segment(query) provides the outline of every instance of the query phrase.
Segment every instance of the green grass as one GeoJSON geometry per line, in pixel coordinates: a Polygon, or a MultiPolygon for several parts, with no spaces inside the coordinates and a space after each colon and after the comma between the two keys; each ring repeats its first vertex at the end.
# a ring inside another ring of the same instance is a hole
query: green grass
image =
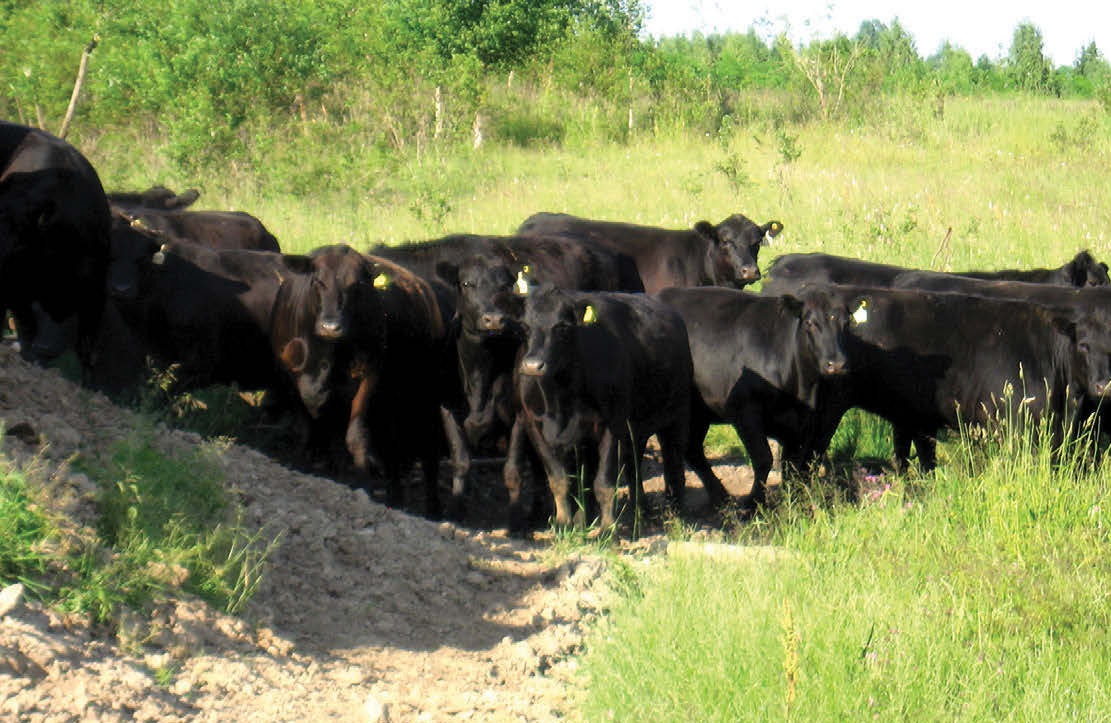
{"type": "Polygon", "coordinates": [[[112,623],[124,607],[142,610],[155,601],[182,592],[193,593],[226,612],[238,612],[258,587],[266,558],[273,544],[245,528],[238,507],[227,494],[210,445],[184,458],[168,457],[155,450],[148,439],[139,438],[114,445],[107,460],[76,460],[98,485],[96,530],[85,529],[53,516],[40,488],[12,466],[0,470],[0,586],[22,581],[32,595],[66,611],[84,615],[97,622],[112,623]]]}
{"type": "Polygon", "coordinates": [[[969,443],[972,469],[943,468],[925,485],[897,479],[877,500],[860,506],[811,504],[807,491],[798,491],[757,524],[743,528],[734,542],[775,546],[776,556],[739,552],[739,559],[673,556],[651,568],[592,635],[584,659],[583,713],[586,720],[854,720],[877,717],[882,720],[1047,720],[1102,719],[1111,705],[1111,655],[1108,651],[1111,593],[1106,468],[1094,468],[1080,453],[1054,467],[1045,448],[1020,433],[1007,433],[985,454],[982,442],[969,443]]]}

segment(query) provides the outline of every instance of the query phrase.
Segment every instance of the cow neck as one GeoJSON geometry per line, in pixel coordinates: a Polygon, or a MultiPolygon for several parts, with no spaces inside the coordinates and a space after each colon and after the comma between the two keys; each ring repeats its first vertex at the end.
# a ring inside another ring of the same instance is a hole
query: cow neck
{"type": "Polygon", "coordinates": [[[811,408],[816,408],[819,388],[820,376],[818,370],[818,361],[811,343],[802,327],[802,320],[781,310],[782,314],[789,317],[791,322],[791,330],[789,334],[784,335],[784,348],[780,349],[785,357],[791,360],[787,373],[781,381],[780,388],[790,392],[794,398],[811,408]]]}

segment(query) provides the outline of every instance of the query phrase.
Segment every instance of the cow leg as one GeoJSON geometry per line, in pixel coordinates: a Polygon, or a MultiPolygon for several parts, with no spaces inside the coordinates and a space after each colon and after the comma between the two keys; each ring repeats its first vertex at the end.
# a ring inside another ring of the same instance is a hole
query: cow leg
{"type": "Polygon", "coordinates": [[[611,527],[615,521],[614,511],[619,461],[621,454],[619,443],[610,429],[606,427],[598,447],[598,461],[597,468],[593,481],[593,492],[599,508],[600,523],[601,527],[611,527]]]}
{"type": "Polygon", "coordinates": [[[685,454],[686,461],[699,478],[710,499],[711,504],[718,508],[730,500],[730,495],[720,480],[713,471],[712,467],[705,455],[704,446],[704,440],[709,427],[708,423],[700,421],[692,421],[685,454]]]}
{"type": "Polygon", "coordinates": [[[439,496],[439,455],[434,452],[422,455],[421,464],[425,488],[425,514],[431,519],[441,519],[443,511],[439,496]]]}
{"type": "Polygon", "coordinates": [[[465,500],[466,486],[471,465],[471,458],[469,448],[461,426],[453,413],[445,407],[441,407],[440,412],[445,436],[450,450],[452,473],[452,493],[447,512],[448,518],[454,521],[461,522],[465,516],[465,500]]]}
{"type": "Polygon", "coordinates": [[[668,503],[676,512],[680,509],[685,488],[685,475],[683,453],[686,446],[686,437],[688,433],[688,428],[685,424],[670,427],[657,433],[657,439],[660,445],[664,469],[665,490],[668,503]]]}
{"type": "Polygon", "coordinates": [[[773,457],[768,440],[762,425],[755,415],[746,415],[734,426],[743,443],[752,463],[754,478],[752,487],[749,497],[749,506],[754,508],[766,504],[766,483],[773,464],[773,457]]]}
{"type": "Polygon", "coordinates": [[[532,424],[527,425],[529,437],[543,465],[552,495],[554,506],[554,524],[561,527],[569,527],[572,523],[572,512],[569,497],[571,487],[570,477],[564,464],[555,451],[546,441],[538,429],[532,424]]]}
{"type": "Polygon", "coordinates": [[[897,425],[893,427],[893,448],[895,469],[897,473],[902,474],[908,470],[911,444],[914,435],[897,425]]]}
{"type": "MultiPolygon", "coordinates": [[[[527,534],[528,527],[525,518],[521,496],[523,488],[521,469],[522,458],[524,451],[526,431],[524,421],[519,416],[514,422],[510,432],[506,455],[506,459],[503,469],[503,478],[508,497],[509,531],[511,535],[523,536],[527,534]]],[[[536,497],[541,496],[536,492],[536,497]]]]}
{"type": "Polygon", "coordinates": [[[914,445],[918,455],[920,469],[924,473],[928,473],[935,469],[937,465],[936,446],[936,439],[927,435],[914,435],[914,445]]]}

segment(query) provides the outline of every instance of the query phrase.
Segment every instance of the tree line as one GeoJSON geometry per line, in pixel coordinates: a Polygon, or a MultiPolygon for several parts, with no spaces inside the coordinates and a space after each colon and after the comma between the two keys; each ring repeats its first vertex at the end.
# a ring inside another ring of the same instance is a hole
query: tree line
{"type": "Polygon", "coordinates": [[[621,140],[636,132],[670,130],[718,131],[725,125],[758,119],[779,122],[858,117],[874,111],[876,94],[911,94],[942,107],[945,96],[1008,92],[1098,98],[1111,109],[1111,67],[1094,42],[1079,50],[1074,64],[1054,68],[1046,55],[1041,32],[1029,22],[1018,25],[1007,57],[973,59],[965,50],[949,44],[925,58],[900,22],[866,21],[856,33],[794,45],[782,34],[767,40],[753,28],[744,33],[644,38],[642,0],[385,0],[361,4],[346,0],[226,0],[218,13],[203,0],[173,0],[156,4],[134,0],[0,0],[0,115],[57,131],[69,102],[82,49],[93,49],[76,118],[79,125],[100,129],[140,125],[165,138],[172,157],[185,167],[242,155],[249,145],[276,133],[315,134],[323,144],[331,134],[356,132],[384,154],[441,143],[481,143],[491,138],[518,144],[573,142],[580,138],[621,140]]]}

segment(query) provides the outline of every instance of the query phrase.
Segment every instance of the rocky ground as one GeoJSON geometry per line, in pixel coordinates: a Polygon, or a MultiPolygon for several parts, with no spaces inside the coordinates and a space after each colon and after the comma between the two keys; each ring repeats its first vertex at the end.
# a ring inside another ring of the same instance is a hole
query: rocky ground
{"type": "MultiPolygon", "coordinates": [[[[172,599],[141,619],[126,615],[111,630],[59,615],[11,588],[0,599],[0,719],[27,721],[205,720],[274,721],[342,720],[363,721],[551,721],[575,718],[576,660],[586,629],[611,601],[604,558],[584,553],[556,556],[546,534],[533,541],[510,540],[491,516],[467,527],[434,522],[385,507],[342,483],[290,469],[257,450],[232,444],[219,455],[227,483],[246,509],[246,524],[277,541],[261,588],[241,616],[227,616],[194,599],[172,599]]],[[[93,457],[137,427],[131,412],[67,382],[58,372],[30,367],[6,346],[0,349],[0,416],[7,431],[4,455],[48,488],[54,508],[79,526],[93,520],[95,487],[88,477],[69,469],[75,455],[93,457]]],[[[668,546],[657,521],[638,540],[620,543],[620,551],[635,564],[668,546]]],[[[196,434],[161,428],[156,443],[169,455],[182,455],[203,441],[196,434]]],[[[723,464],[718,468],[734,493],[743,490],[747,469],[723,464]]],[[[700,489],[691,475],[690,506],[701,508],[700,489]]],[[[659,478],[651,478],[648,491],[663,489],[659,478]]]]}

